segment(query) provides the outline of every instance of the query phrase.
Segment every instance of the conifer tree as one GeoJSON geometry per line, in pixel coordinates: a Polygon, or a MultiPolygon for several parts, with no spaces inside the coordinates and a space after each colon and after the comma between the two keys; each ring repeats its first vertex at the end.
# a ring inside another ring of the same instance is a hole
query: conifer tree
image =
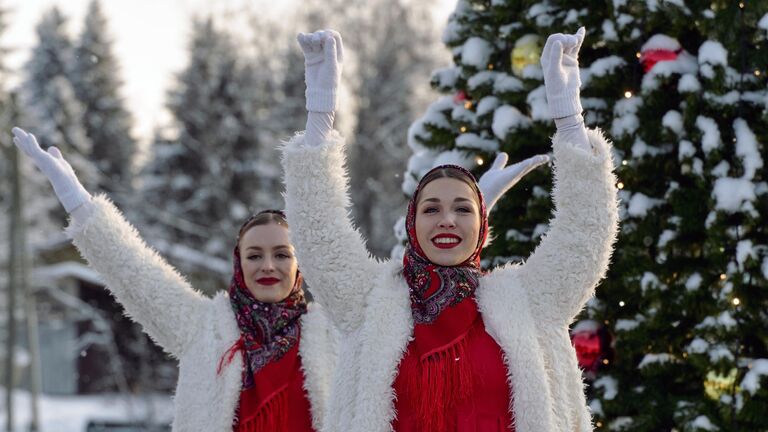
{"type": "Polygon", "coordinates": [[[120,92],[120,69],[112,47],[113,42],[109,34],[108,24],[98,0],[93,0],[89,6],[82,32],[75,48],[71,76],[76,95],[83,108],[83,127],[87,136],[92,144],[91,159],[100,173],[98,189],[110,193],[119,192],[120,201],[128,198],[132,189],[132,173],[137,147],[136,142],[131,133],[132,119],[124,104],[124,100],[120,92]]]}
{"type": "MultiPolygon", "coordinates": [[[[588,35],[580,54],[583,104],[588,127],[600,127],[613,140],[621,202],[621,231],[610,269],[576,328],[614,336],[613,346],[604,337],[597,355],[583,357],[591,404],[597,429],[637,431],[762,430],[767,428],[764,412],[768,395],[768,315],[768,265],[766,160],[768,63],[765,47],[768,30],[768,2],[686,1],[662,2],[594,1],[557,1],[535,2],[462,0],[451,17],[443,39],[454,55],[455,65],[435,72],[432,83],[445,93],[411,129],[410,144],[414,151],[403,187],[408,193],[420,175],[433,165],[451,160],[482,172],[482,165],[502,149],[515,161],[548,150],[554,127],[548,116],[538,60],[546,35],[587,27],[588,35]]],[[[507,194],[490,218],[497,238],[484,255],[487,265],[527,257],[547,228],[550,213],[549,172],[539,169],[507,194]]]]}
{"type": "Polygon", "coordinates": [[[161,138],[154,144],[145,182],[145,198],[151,206],[173,215],[175,219],[184,221],[168,228],[174,233],[167,240],[206,253],[228,258],[232,239],[239,225],[253,209],[256,192],[259,188],[259,175],[256,165],[259,149],[257,138],[247,126],[249,103],[242,97],[250,92],[243,88],[243,77],[237,49],[231,37],[215,25],[210,17],[205,20],[196,20],[190,45],[190,62],[178,78],[178,82],[169,95],[169,108],[174,117],[178,135],[174,138],[161,138]]]}
{"type": "MultiPolygon", "coordinates": [[[[36,29],[38,40],[25,67],[26,77],[21,89],[22,102],[29,125],[26,127],[35,134],[43,148],[54,146],[59,148],[73,167],[86,189],[93,191],[98,183],[98,172],[90,161],[92,147],[82,125],[83,108],[77,99],[70,79],[73,51],[72,43],[67,33],[65,18],[55,6],[44,14],[36,29]]],[[[51,199],[50,212],[63,224],[65,220],[64,210],[51,199]]]]}

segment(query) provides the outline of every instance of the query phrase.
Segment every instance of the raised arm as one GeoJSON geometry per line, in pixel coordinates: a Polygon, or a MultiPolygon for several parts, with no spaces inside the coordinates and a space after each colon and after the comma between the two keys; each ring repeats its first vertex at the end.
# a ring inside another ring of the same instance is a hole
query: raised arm
{"type": "Polygon", "coordinates": [[[372,278],[381,271],[382,265],[370,257],[360,233],[353,227],[349,215],[348,177],[346,172],[343,139],[332,129],[333,113],[336,107],[336,97],[340,76],[343,53],[341,36],[335,31],[323,31],[310,34],[300,34],[298,39],[306,59],[307,107],[309,114],[306,133],[297,135],[283,147],[283,166],[285,171],[286,211],[291,230],[291,239],[296,249],[300,268],[318,302],[323,305],[339,330],[346,333],[355,330],[363,320],[363,303],[374,282],[372,278]]]}
{"type": "Polygon", "coordinates": [[[550,111],[558,130],[553,140],[554,158],[554,216],[550,223],[550,229],[534,252],[522,266],[505,269],[518,279],[527,292],[538,316],[551,322],[567,324],[577,315],[587,300],[593,295],[595,287],[606,272],[618,228],[618,205],[610,143],[597,131],[588,131],[584,128],[579,97],[578,53],[585,34],[583,27],[574,35],[551,35],[541,56],[550,111]]]}
{"type": "Polygon", "coordinates": [[[29,156],[50,181],[57,196],[71,217],[71,223],[67,232],[82,255],[101,276],[106,286],[123,306],[130,317],[143,326],[145,332],[169,353],[179,356],[196,330],[206,298],[191,288],[187,281],[141,240],[137,232],[106,197],[100,196],[93,198],[81,185],[71,167],[57,148],[53,147],[43,152],[34,136],[19,128],[13,128],[14,142],[23,152],[29,156]]]}

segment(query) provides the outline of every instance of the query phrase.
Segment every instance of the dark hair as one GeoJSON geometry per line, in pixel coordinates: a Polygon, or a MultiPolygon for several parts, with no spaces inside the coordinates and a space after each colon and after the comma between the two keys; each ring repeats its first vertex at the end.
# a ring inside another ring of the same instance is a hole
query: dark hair
{"type": "MultiPolygon", "coordinates": [[[[451,178],[456,179],[465,183],[475,192],[477,197],[481,196],[478,184],[474,177],[462,170],[451,166],[443,166],[445,167],[440,167],[429,172],[421,179],[420,183],[419,192],[424,189],[425,186],[431,182],[440,178],[451,178]]],[[[414,196],[414,202],[418,203],[419,196],[414,196]]]]}
{"type": "Polygon", "coordinates": [[[288,228],[286,217],[284,212],[280,210],[276,210],[268,209],[255,214],[245,221],[239,230],[237,238],[238,244],[243,235],[251,228],[255,226],[272,224],[273,223],[288,228]]]}

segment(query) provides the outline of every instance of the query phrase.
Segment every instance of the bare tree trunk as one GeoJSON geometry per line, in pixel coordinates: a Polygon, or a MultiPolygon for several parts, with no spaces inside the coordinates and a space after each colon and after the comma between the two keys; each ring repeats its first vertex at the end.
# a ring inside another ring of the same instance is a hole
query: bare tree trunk
{"type": "Polygon", "coordinates": [[[9,263],[8,308],[8,332],[6,350],[6,411],[7,415],[6,428],[8,432],[13,432],[14,416],[13,401],[16,340],[16,291],[19,287],[19,282],[21,270],[20,259],[24,254],[18,233],[22,222],[22,216],[20,182],[20,169],[18,149],[13,145],[4,145],[9,156],[11,168],[11,175],[10,179],[12,199],[10,220],[9,263]]]}
{"type": "MultiPolygon", "coordinates": [[[[30,396],[31,409],[30,432],[36,432],[40,430],[39,423],[39,398],[41,391],[41,366],[39,350],[39,344],[38,323],[35,296],[27,283],[26,284],[28,271],[26,256],[22,256],[21,263],[20,281],[25,293],[25,310],[28,341],[30,356],[29,372],[30,374],[30,396]]],[[[20,236],[24,245],[24,231],[22,226],[20,236]]]]}

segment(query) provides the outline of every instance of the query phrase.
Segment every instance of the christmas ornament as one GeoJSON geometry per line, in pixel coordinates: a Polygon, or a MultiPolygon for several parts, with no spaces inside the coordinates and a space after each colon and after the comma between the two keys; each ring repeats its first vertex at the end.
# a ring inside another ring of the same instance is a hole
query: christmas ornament
{"type": "Polygon", "coordinates": [[[511,54],[511,61],[512,71],[516,76],[521,77],[526,66],[539,64],[542,48],[539,36],[535,34],[528,34],[517,40],[511,54]]]}
{"type": "Polygon", "coordinates": [[[454,95],[453,100],[455,104],[464,104],[464,102],[469,98],[464,90],[460,90],[454,95]]]}
{"type": "Polygon", "coordinates": [[[592,320],[584,320],[576,324],[571,332],[571,339],[577,355],[578,364],[590,378],[593,378],[599,367],[604,364],[609,364],[613,357],[612,344],[613,340],[612,336],[606,327],[592,320]]]}
{"type": "Polygon", "coordinates": [[[651,37],[643,46],[640,53],[640,61],[643,67],[644,72],[647,73],[657,62],[676,60],[682,51],[682,47],[676,39],[660,34],[658,34],[651,37]]]}
{"type": "Polygon", "coordinates": [[[722,395],[727,394],[731,394],[734,390],[738,391],[739,389],[735,385],[738,372],[736,368],[732,368],[728,374],[720,374],[714,371],[708,373],[704,383],[705,392],[708,397],[714,400],[719,400],[722,395]]]}

